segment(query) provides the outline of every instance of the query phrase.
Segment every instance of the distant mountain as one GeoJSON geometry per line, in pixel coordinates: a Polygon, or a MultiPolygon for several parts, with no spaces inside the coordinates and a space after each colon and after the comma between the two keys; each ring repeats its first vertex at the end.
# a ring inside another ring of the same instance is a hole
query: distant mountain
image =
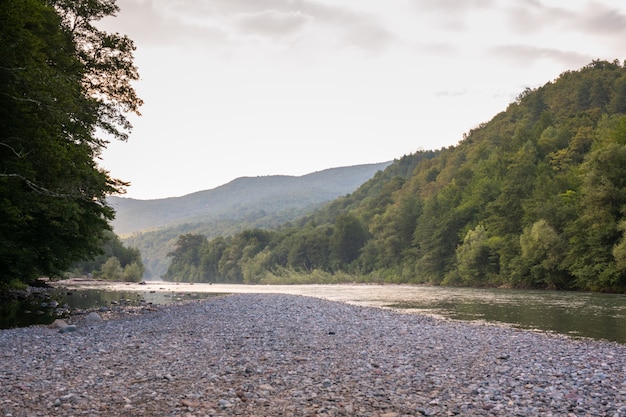
{"type": "Polygon", "coordinates": [[[168,254],[173,248],[180,234],[197,233],[209,237],[226,236],[248,228],[271,228],[306,215],[336,198],[350,193],[391,164],[391,162],[378,163],[328,169],[301,176],[284,176],[242,177],[214,189],[202,191],[179,197],[150,200],[141,200],[111,196],[109,202],[116,210],[116,218],[112,223],[115,231],[125,244],[137,248],[141,251],[147,278],[158,277],[165,273],[169,264],[168,254]]]}
{"type": "Polygon", "coordinates": [[[136,232],[156,229],[174,225],[242,219],[257,215],[265,216],[316,207],[355,190],[374,175],[377,171],[384,170],[391,162],[378,163],[328,169],[301,176],[286,176],[282,175],[239,178],[217,188],[198,192],[179,197],[149,200],[141,200],[119,197],[110,197],[109,202],[116,210],[116,217],[112,224],[116,233],[122,236],[136,232]]]}

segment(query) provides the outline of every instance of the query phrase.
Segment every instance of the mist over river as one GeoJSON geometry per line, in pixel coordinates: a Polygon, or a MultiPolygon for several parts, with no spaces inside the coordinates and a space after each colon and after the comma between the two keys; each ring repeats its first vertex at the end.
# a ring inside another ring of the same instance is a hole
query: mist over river
{"type": "Polygon", "coordinates": [[[77,280],[66,280],[53,284],[60,289],[59,294],[70,293],[72,297],[57,301],[69,304],[69,308],[91,308],[112,303],[135,303],[139,302],[159,304],[180,302],[191,299],[198,299],[234,293],[280,293],[315,297],[357,305],[393,309],[409,313],[418,313],[453,319],[495,323],[539,331],[555,332],[577,337],[588,337],[626,343],[626,295],[554,291],[495,289],[479,289],[399,285],[263,285],[200,284],[176,283],[157,281],[147,281],[143,284],[77,280]],[[76,300],[89,300],[91,305],[75,305],[76,300]]]}

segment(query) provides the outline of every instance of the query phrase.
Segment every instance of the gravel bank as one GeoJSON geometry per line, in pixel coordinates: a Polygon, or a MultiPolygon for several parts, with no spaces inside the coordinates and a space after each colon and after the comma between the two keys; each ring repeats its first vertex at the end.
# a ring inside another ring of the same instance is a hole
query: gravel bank
{"type": "Polygon", "coordinates": [[[142,314],[115,318],[90,324],[83,318],[75,322],[77,330],[65,333],[42,326],[0,331],[0,410],[3,416],[416,416],[451,416],[626,416],[626,346],[613,343],[572,339],[499,327],[449,321],[298,296],[240,294],[178,306],[162,307],[142,314]]]}

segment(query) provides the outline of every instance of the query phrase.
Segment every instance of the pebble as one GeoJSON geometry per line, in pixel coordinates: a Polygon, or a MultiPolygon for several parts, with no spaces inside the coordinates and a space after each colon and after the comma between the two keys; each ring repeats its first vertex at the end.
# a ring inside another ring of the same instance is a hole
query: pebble
{"type": "Polygon", "coordinates": [[[605,416],[626,417],[626,346],[616,343],[573,338],[490,325],[446,320],[293,295],[265,294],[238,294],[161,308],[140,314],[109,316],[95,326],[85,317],[55,329],[41,326],[0,331],[0,408],[4,416],[131,415],[196,416],[328,416],[395,417],[418,416],[605,416]],[[60,336],[58,330],[74,326],[74,331],[60,336]]]}

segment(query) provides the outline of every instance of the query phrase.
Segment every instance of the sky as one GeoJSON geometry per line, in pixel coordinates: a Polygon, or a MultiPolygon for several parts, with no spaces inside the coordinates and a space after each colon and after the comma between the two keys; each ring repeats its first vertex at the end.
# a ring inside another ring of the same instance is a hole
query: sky
{"type": "Polygon", "coordinates": [[[111,142],[101,156],[101,166],[114,177],[130,182],[126,197],[144,199],[173,197],[216,187],[241,176],[302,175],[328,168],[389,161],[417,151],[456,145],[469,130],[501,113],[526,87],[535,88],[555,79],[564,71],[577,70],[595,59],[626,60],[626,3],[622,0],[175,0],[117,0],[121,11],[113,18],[104,18],[98,25],[107,31],[126,34],[136,43],[135,62],[142,78],[134,85],[144,103],[141,117],[130,117],[134,127],[128,142],[111,142]]]}

